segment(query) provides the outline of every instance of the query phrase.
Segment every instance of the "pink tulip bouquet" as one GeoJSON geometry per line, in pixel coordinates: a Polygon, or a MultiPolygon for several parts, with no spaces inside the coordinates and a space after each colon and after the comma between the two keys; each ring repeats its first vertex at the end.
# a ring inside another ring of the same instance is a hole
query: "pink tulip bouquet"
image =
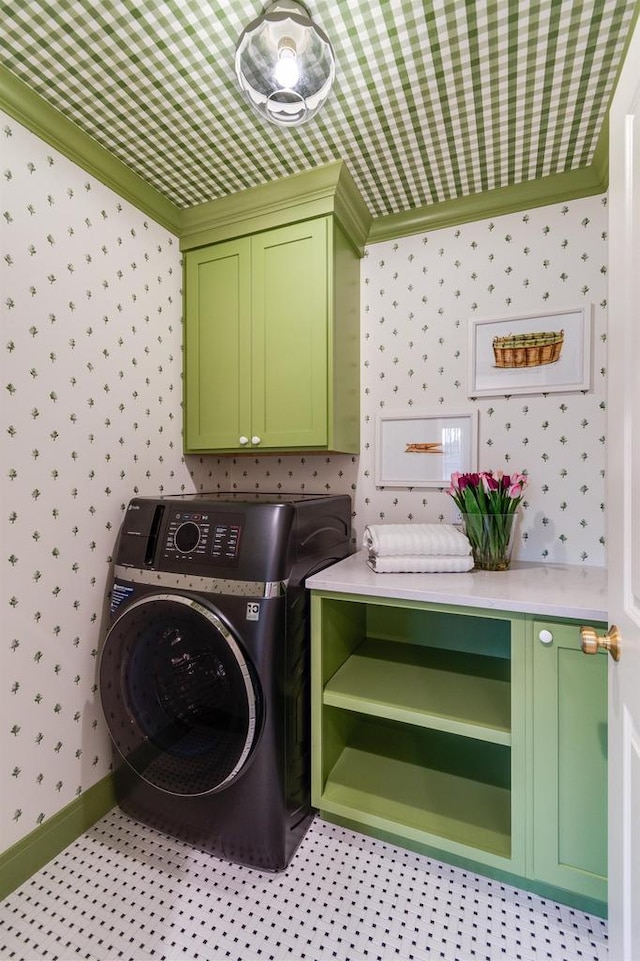
{"type": "Polygon", "coordinates": [[[449,492],[462,515],[466,534],[470,542],[476,567],[489,570],[505,570],[509,565],[515,527],[516,510],[522,499],[527,477],[522,473],[505,474],[501,471],[485,471],[477,473],[462,473],[456,472],[451,475],[451,484],[449,492]]]}

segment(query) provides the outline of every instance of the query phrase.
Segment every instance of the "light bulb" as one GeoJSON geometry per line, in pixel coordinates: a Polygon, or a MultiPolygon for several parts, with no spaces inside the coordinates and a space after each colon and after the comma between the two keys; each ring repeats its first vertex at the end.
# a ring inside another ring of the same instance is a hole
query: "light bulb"
{"type": "Polygon", "coordinates": [[[280,87],[290,89],[295,87],[299,80],[300,75],[295,51],[288,46],[283,46],[280,50],[274,70],[274,75],[276,80],[280,87]]]}

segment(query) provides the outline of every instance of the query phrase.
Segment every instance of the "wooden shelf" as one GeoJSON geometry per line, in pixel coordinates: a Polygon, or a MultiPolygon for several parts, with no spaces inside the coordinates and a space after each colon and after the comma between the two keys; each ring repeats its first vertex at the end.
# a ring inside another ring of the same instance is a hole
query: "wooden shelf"
{"type": "Polygon", "coordinates": [[[511,856],[510,790],[405,761],[347,746],[340,754],[329,775],[321,799],[321,808],[339,816],[355,819],[362,824],[407,836],[411,833],[415,840],[445,839],[507,859],[511,856]]]}
{"type": "Polygon", "coordinates": [[[503,659],[433,649],[413,644],[390,643],[369,638],[350,656],[325,685],[323,699],[326,705],[503,745],[511,745],[510,714],[511,697],[508,662],[503,659]]]}

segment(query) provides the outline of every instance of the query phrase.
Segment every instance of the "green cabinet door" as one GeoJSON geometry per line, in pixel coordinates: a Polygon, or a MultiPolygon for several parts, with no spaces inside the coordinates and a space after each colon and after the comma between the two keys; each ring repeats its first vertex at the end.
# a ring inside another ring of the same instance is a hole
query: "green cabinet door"
{"type": "Polygon", "coordinates": [[[331,321],[328,298],[328,218],[321,218],[255,235],[252,239],[252,381],[251,385],[252,447],[272,449],[326,447],[328,438],[328,334],[331,321]]]}
{"type": "Polygon", "coordinates": [[[581,652],[579,625],[533,621],[533,681],[534,877],[539,880],[606,903],[607,894],[607,655],[587,656],[581,652]]]}
{"type": "Polygon", "coordinates": [[[185,450],[190,451],[238,448],[241,437],[251,438],[251,243],[248,237],[187,252],[185,256],[184,382],[185,421],[185,450]]]}

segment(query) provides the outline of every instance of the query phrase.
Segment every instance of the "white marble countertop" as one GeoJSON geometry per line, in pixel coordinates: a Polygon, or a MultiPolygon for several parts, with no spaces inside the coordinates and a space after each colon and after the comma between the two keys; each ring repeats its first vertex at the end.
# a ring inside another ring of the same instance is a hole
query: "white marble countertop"
{"type": "Polygon", "coordinates": [[[586,622],[607,620],[607,572],[605,568],[570,565],[514,562],[506,572],[473,571],[466,573],[398,573],[382,574],[373,572],[366,563],[367,552],[360,551],[306,579],[306,586],[312,590],[390,598],[527,613],[552,617],[577,619],[586,622]]]}

